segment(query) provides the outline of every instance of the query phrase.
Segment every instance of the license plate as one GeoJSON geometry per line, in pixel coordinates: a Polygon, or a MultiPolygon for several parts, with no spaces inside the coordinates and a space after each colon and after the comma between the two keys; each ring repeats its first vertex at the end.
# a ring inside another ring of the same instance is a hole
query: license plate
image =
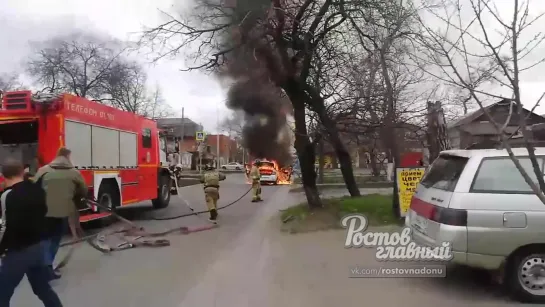
{"type": "Polygon", "coordinates": [[[415,229],[422,233],[426,234],[428,223],[427,219],[424,218],[415,214],[414,217],[413,222],[412,224],[415,229]]]}

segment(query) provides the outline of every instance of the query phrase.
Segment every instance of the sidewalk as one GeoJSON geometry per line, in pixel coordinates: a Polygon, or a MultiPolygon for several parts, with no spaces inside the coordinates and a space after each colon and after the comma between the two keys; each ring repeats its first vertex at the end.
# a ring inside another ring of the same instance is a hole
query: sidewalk
{"type": "Polygon", "coordinates": [[[204,306],[239,307],[269,306],[274,307],[281,306],[274,303],[274,297],[281,294],[273,292],[270,287],[274,270],[273,262],[271,258],[272,248],[270,239],[267,235],[269,226],[269,221],[274,218],[278,211],[277,204],[289,203],[287,189],[279,189],[262,206],[254,218],[248,221],[248,225],[238,240],[232,243],[232,248],[220,255],[215,263],[211,265],[198,284],[188,291],[184,299],[179,306],[186,307],[204,306]]]}
{"type": "Polygon", "coordinates": [[[457,306],[513,306],[513,302],[508,302],[502,297],[498,298],[495,289],[484,281],[467,275],[466,271],[458,270],[448,278],[349,278],[350,267],[355,266],[373,268],[392,263],[376,262],[375,257],[375,250],[363,248],[359,249],[344,249],[345,231],[330,231],[291,235],[280,232],[276,215],[279,210],[289,206],[296,202],[297,195],[287,193],[287,189],[280,189],[275,195],[271,196],[256,215],[249,221],[244,233],[237,241],[232,243],[232,248],[218,257],[218,261],[211,265],[198,284],[189,291],[179,306],[184,307],[204,306],[239,307],[261,306],[266,307],[291,306],[303,307],[360,306],[370,305],[414,307],[440,305],[444,307],[457,306]]]}

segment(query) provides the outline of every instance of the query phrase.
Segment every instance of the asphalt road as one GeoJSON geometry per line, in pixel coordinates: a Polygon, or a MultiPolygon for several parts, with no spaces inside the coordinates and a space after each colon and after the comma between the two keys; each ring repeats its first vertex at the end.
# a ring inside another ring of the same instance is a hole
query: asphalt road
{"type": "MultiPolygon", "coordinates": [[[[138,248],[104,255],[84,244],[80,245],[66,268],[62,279],[52,283],[58,292],[65,306],[92,307],[106,306],[110,307],[117,306],[145,307],[156,306],[178,306],[187,292],[194,286],[206,271],[208,266],[215,262],[221,251],[230,248],[231,243],[239,237],[246,224],[265,203],[251,203],[251,193],[249,193],[236,204],[220,212],[220,227],[212,230],[188,235],[172,235],[168,237],[171,241],[171,247],[149,248],[138,248]]],[[[122,210],[123,215],[152,231],[160,231],[179,226],[199,226],[207,223],[207,215],[185,217],[177,220],[161,221],[150,221],[150,217],[168,217],[191,212],[183,201],[173,195],[169,208],[155,211],[150,208],[151,204],[144,204],[122,210]]],[[[242,174],[230,174],[222,184],[220,190],[221,195],[219,206],[225,205],[237,199],[249,189],[250,185],[246,184],[242,174]]],[[[25,279],[17,290],[11,306],[42,306],[34,295],[25,279]]],[[[204,196],[200,185],[181,188],[181,196],[197,210],[205,210],[204,196]]],[[[281,190],[287,192],[288,187],[276,186],[264,186],[263,191],[263,199],[268,199],[281,190]]],[[[66,249],[62,249],[60,255],[66,253],[66,249]]]]}
{"type": "MultiPolygon", "coordinates": [[[[289,306],[310,307],[353,306],[372,305],[414,307],[430,305],[453,306],[520,306],[506,298],[501,289],[491,283],[488,274],[453,267],[445,278],[349,278],[349,268],[355,265],[372,268],[383,266],[386,262],[377,262],[373,248],[344,249],[345,232],[341,231],[316,232],[296,235],[283,234],[278,231],[278,220],[274,218],[277,211],[301,200],[302,194],[287,193],[289,187],[277,186],[265,186],[262,191],[266,202],[251,203],[249,194],[238,203],[220,212],[220,228],[185,236],[177,235],[169,236],[172,246],[159,248],[139,248],[103,255],[86,245],[81,245],[66,268],[62,279],[53,283],[65,306],[90,307],[252,307],[256,306],[269,307],[289,306]]],[[[158,211],[150,210],[149,205],[124,210],[124,215],[152,231],[159,231],[181,225],[194,226],[205,224],[206,215],[200,218],[194,216],[170,221],[149,221],[149,217],[163,217],[190,213],[181,200],[174,198],[171,207],[158,211]]],[[[233,174],[222,184],[220,206],[230,203],[249,189],[241,174],[233,174]]],[[[42,306],[25,281],[17,290],[12,305],[25,307],[42,306]]],[[[201,185],[181,188],[183,197],[196,209],[205,209],[201,185]]]]}

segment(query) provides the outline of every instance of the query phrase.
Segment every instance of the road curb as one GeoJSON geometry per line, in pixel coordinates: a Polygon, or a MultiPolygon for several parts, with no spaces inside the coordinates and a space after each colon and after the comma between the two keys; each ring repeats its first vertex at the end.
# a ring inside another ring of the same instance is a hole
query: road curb
{"type": "MultiPolygon", "coordinates": [[[[370,182],[368,183],[362,184],[358,184],[358,188],[368,189],[371,188],[392,188],[394,183],[390,182],[370,182]]],[[[346,188],[346,186],[343,182],[339,184],[317,184],[317,187],[319,191],[334,189],[342,189],[346,188]]],[[[300,184],[290,189],[289,193],[295,193],[304,192],[303,186],[300,184]]]]}
{"type": "MultiPolygon", "coordinates": [[[[200,173],[183,173],[182,171],[181,177],[184,178],[198,178],[200,175],[200,173]]],[[[244,174],[244,172],[242,171],[230,171],[220,170],[221,173],[228,174],[244,174]]]]}
{"type": "Polygon", "coordinates": [[[179,187],[183,187],[195,185],[200,184],[200,180],[196,178],[180,178],[178,181],[178,185],[179,187]]]}

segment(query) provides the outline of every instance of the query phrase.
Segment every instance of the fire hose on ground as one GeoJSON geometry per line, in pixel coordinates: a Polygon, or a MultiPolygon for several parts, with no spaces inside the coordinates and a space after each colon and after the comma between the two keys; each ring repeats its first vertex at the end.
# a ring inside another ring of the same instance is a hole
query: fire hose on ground
{"type": "MultiPolygon", "coordinates": [[[[145,238],[152,238],[163,237],[172,234],[181,234],[186,235],[197,232],[213,229],[219,226],[216,224],[212,224],[196,227],[189,227],[185,226],[177,227],[161,232],[147,232],[144,228],[121,216],[109,207],[104,206],[93,200],[87,200],[88,205],[92,205],[109,212],[118,220],[129,227],[116,230],[111,230],[104,233],[100,232],[96,234],[84,236],[70,241],[61,243],[60,247],[67,246],[72,246],[68,252],[56,266],[55,269],[59,269],[67,265],[73,254],[78,243],[86,242],[95,249],[105,254],[115,251],[119,251],[139,247],[159,247],[170,246],[170,241],[165,239],[139,240],[145,238]],[[104,238],[110,235],[115,235],[121,237],[124,242],[114,247],[104,244],[104,238]],[[134,237],[131,239],[126,237],[134,237]]],[[[151,218],[151,220],[163,221],[166,220],[173,220],[195,215],[196,217],[203,213],[208,213],[208,210],[199,211],[195,211],[183,197],[178,193],[179,197],[192,212],[185,214],[161,218],[151,218]]],[[[221,210],[231,206],[238,202],[252,190],[250,188],[236,200],[226,205],[217,208],[217,210],[221,210]]],[[[178,187],[177,180],[174,180],[177,191],[178,187]]]]}

